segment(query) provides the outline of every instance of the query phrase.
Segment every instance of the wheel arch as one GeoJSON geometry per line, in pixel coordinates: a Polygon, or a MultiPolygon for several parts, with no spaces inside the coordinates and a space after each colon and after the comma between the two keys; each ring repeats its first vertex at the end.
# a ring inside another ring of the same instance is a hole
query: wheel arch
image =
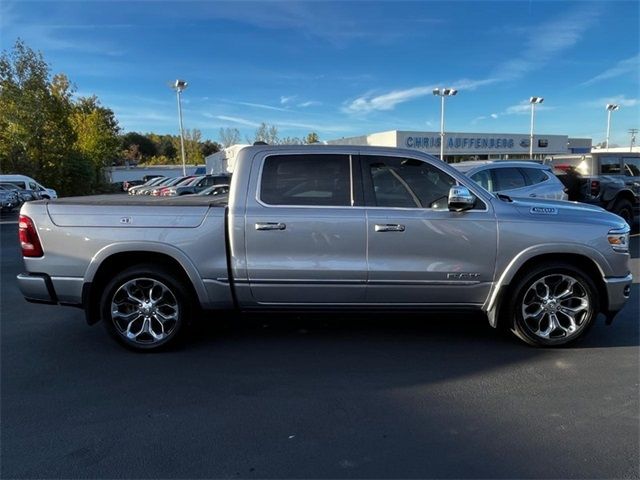
{"type": "Polygon", "coordinates": [[[82,297],[82,302],[85,309],[87,322],[91,324],[99,322],[100,316],[98,308],[99,299],[102,289],[114,274],[126,268],[138,264],[149,263],[165,266],[181,276],[200,306],[206,303],[208,298],[207,292],[198,271],[185,254],[176,248],[168,245],[145,242],[144,243],[122,244],[111,245],[100,250],[93,258],[85,274],[82,297]]]}
{"type": "Polygon", "coordinates": [[[487,314],[491,326],[498,327],[501,309],[504,305],[504,299],[513,294],[511,287],[523,276],[528,272],[539,265],[557,263],[568,264],[583,270],[593,281],[597,289],[600,311],[607,311],[607,302],[608,298],[604,279],[610,269],[608,264],[602,255],[597,251],[576,253],[575,251],[565,251],[539,252],[535,254],[515,258],[505,270],[493,289],[483,309],[487,314]]]}

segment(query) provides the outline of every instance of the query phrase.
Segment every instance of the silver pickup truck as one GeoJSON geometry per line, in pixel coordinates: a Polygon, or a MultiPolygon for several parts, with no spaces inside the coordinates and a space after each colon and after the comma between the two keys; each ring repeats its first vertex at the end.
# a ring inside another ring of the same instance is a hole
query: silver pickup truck
{"type": "Polygon", "coordinates": [[[134,349],[156,349],[175,341],[194,317],[207,311],[268,309],[419,310],[467,309],[485,312],[492,327],[505,326],[526,343],[544,346],[564,345],[582,336],[602,312],[609,323],[629,298],[631,283],[628,248],[629,228],[621,218],[598,207],[562,201],[518,200],[491,194],[454,169],[429,155],[398,148],[319,146],[257,146],[244,148],[238,155],[228,195],[213,197],[148,198],[105,196],[36,201],[23,205],[18,229],[27,273],[17,276],[22,293],[28,301],[81,306],[90,325],[101,320],[116,339],[134,349]]]}

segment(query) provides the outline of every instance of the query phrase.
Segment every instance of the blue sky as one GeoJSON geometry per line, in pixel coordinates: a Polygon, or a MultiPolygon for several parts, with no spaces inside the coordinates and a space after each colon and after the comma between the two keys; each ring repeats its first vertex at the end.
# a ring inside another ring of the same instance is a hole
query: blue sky
{"type": "Polygon", "coordinates": [[[301,136],[313,130],[324,140],[394,129],[438,131],[439,127],[439,102],[431,93],[433,86],[455,86],[461,93],[447,101],[446,120],[448,131],[511,133],[529,132],[528,96],[542,96],[546,99],[536,115],[536,132],[592,137],[595,143],[604,139],[606,126],[605,103],[618,102],[622,108],[613,114],[611,143],[628,144],[628,129],[640,127],[640,77],[639,1],[608,1],[598,2],[480,1],[342,2],[90,1],[1,1],[0,6],[0,39],[2,49],[9,49],[18,36],[43,54],[55,72],[66,72],[82,95],[96,94],[104,104],[114,110],[124,130],[177,134],[176,98],[167,84],[180,77],[190,82],[183,96],[185,128],[199,128],[206,138],[217,140],[220,127],[237,127],[244,137],[252,135],[260,121],[277,125],[281,136],[301,136]]]}

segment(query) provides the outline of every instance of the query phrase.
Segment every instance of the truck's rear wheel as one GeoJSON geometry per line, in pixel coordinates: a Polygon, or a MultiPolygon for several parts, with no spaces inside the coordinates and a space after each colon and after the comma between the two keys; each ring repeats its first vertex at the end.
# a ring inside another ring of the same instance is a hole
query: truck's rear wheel
{"type": "Polygon", "coordinates": [[[612,212],[623,218],[627,224],[631,226],[633,222],[633,207],[632,203],[628,200],[624,199],[619,199],[614,205],[612,212]]]}
{"type": "Polygon", "coordinates": [[[513,333],[528,344],[536,346],[557,346],[569,344],[584,335],[594,322],[598,312],[597,290],[591,279],[579,269],[569,264],[546,264],[533,269],[517,282],[507,308],[507,313],[513,333]]]}
{"type": "Polygon", "coordinates": [[[101,298],[100,309],[105,326],[111,335],[128,347],[139,350],[151,350],[158,349],[174,342],[184,329],[191,316],[191,308],[188,291],[176,279],[176,275],[168,269],[153,265],[136,265],[117,274],[107,285],[101,298]]]}

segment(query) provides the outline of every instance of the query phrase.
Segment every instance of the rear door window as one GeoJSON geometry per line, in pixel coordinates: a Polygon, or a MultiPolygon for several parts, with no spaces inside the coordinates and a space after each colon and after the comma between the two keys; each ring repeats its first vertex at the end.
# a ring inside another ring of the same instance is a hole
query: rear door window
{"type": "Polygon", "coordinates": [[[472,175],[470,178],[487,190],[491,192],[495,191],[493,178],[490,170],[482,170],[472,175]]]}
{"type": "Polygon", "coordinates": [[[260,187],[260,200],[269,205],[305,206],[351,206],[351,168],[349,155],[332,154],[318,154],[316,155],[276,155],[267,157],[264,162],[260,187]]]}
{"type": "Polygon", "coordinates": [[[527,182],[524,176],[518,168],[506,167],[508,168],[499,168],[493,169],[494,178],[496,182],[496,191],[501,191],[517,189],[527,186],[527,182]]]}
{"type": "Polygon", "coordinates": [[[604,175],[620,175],[621,171],[620,162],[621,164],[621,158],[618,156],[600,156],[600,173],[604,175]]]}

